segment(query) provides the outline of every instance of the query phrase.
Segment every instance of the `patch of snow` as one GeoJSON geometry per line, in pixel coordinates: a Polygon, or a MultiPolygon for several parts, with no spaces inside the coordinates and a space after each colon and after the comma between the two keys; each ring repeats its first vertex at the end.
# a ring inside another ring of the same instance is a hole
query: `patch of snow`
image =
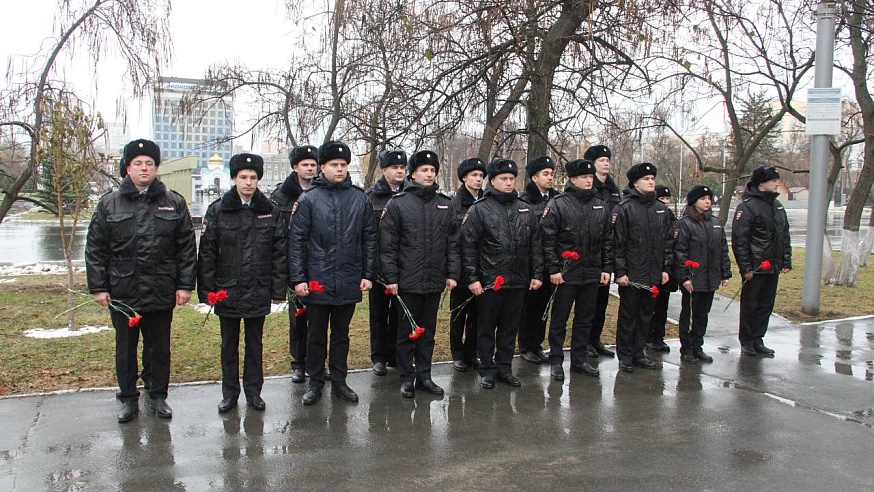
{"type": "Polygon", "coordinates": [[[18,279],[12,278],[10,279],[0,279],[0,283],[12,283],[16,281],[18,279]]]}
{"type": "Polygon", "coordinates": [[[25,336],[33,338],[42,339],[67,338],[70,337],[79,336],[111,330],[112,328],[105,326],[98,327],[90,326],[84,326],[77,330],[72,330],[68,327],[56,329],[51,329],[37,328],[24,331],[25,336]]]}
{"type": "MultiPolygon", "coordinates": [[[[67,272],[66,266],[61,264],[39,263],[18,263],[10,265],[0,266],[0,275],[8,275],[12,276],[25,275],[50,274],[63,274],[67,272]]],[[[85,272],[84,267],[74,267],[74,272],[85,272]]]]}
{"type": "MultiPolygon", "coordinates": [[[[196,303],[198,304],[191,303],[190,305],[198,312],[202,314],[206,314],[210,312],[211,305],[204,303],[196,303]]],[[[278,304],[271,304],[271,313],[283,312],[287,311],[288,307],[288,302],[283,302],[278,304]]],[[[214,311],[211,313],[214,314],[214,311]]]]}

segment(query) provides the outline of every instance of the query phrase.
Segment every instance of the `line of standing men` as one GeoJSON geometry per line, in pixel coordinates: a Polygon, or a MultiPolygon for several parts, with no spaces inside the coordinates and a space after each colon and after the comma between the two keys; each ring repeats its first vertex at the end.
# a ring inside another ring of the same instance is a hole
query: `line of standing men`
{"type": "MultiPolygon", "coordinates": [[[[136,382],[140,376],[150,396],[150,406],[159,417],[173,417],[166,401],[170,362],[169,337],[173,306],[188,303],[196,275],[201,303],[223,290],[227,297],[214,306],[221,326],[222,399],[219,412],[230,411],[243,391],[250,407],[264,411],[261,353],[264,318],[290,287],[289,334],[293,382],[310,381],[302,402],[308,406],[319,401],[326,380],[332,380],[331,393],[349,402],[359,398],[346,383],[349,324],[363,292],[371,291],[371,347],[374,374],[386,375],[388,366],[398,366],[402,397],[413,397],[417,389],[438,395],[444,392],[430,377],[440,294],[451,290],[451,347],[455,370],[478,368],[483,388],[494,388],[496,379],[515,387],[521,384],[510,369],[517,335],[524,360],[551,363],[551,378],[561,381],[565,325],[575,305],[570,370],[591,376],[600,374],[584,358],[615,355],[600,342],[609,278],[615,274],[620,294],[617,346],[621,371],[657,367],[643,352],[654,306],[647,285],[664,285],[672,272],[684,289],[680,353],[686,363],[711,360],[701,349],[715,279],[724,284],[729,276],[724,233],[710,233],[712,192],[696,185],[687,197],[688,214],[675,231],[675,220],[655,194],[655,166],[645,162],[628,170],[629,186],[621,199],[609,173],[610,150],[603,145],[589,148],[583,158],[565,164],[570,182],[562,195],[551,189],[555,165],[547,156],[534,159],[525,168],[530,180],[521,199],[514,188],[518,168],[513,160],[496,158],[486,166],[480,159],[464,160],[457,171],[463,185],[453,200],[438,192],[439,157],[433,152],[383,151],[378,158],[383,176],[368,193],[352,185],[348,170],[352,152],[343,142],[297,147],[289,154],[294,171],[269,199],[256,188],[263,174],[263,159],[255,154],[236,154],[229,164],[234,187],[207,208],[198,260],[191,219],[184,199],[156,179],[161,153],[153,141],[134,140],[125,147],[122,163],[123,184],[100,199],[89,227],[86,256],[89,289],[98,303],[109,308],[116,334],[116,369],[119,386],[119,422],[131,421],[138,413],[136,382]],[[708,256],[705,281],[676,265],[703,247],[708,256]],[[551,302],[550,355],[542,351],[546,314],[551,302]],[[243,384],[239,381],[239,344],[241,325],[245,332],[243,384]],[[138,334],[143,333],[143,371],[137,375],[138,334]],[[552,288],[540,289],[547,274],[552,288]],[[703,224],[704,235],[694,232],[696,223],[703,224]]],[[[779,175],[774,168],[756,168],[734,219],[733,246],[743,278],[740,338],[744,355],[774,355],[762,342],[776,289],[776,273],[788,273],[792,263],[785,210],[776,198],[779,175]]]]}

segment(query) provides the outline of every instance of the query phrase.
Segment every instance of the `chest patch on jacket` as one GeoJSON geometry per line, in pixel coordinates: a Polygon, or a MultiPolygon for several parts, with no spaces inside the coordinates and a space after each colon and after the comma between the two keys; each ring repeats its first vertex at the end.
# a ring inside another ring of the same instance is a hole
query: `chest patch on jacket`
{"type": "Polygon", "coordinates": [[[449,206],[447,205],[437,205],[437,208],[441,210],[445,210],[449,208],[449,206]]]}
{"type": "Polygon", "coordinates": [[[595,206],[593,206],[592,209],[595,210],[600,210],[604,208],[603,206],[599,205],[595,206]]]}
{"type": "Polygon", "coordinates": [[[658,210],[657,209],[656,214],[663,214],[667,211],[663,210],[658,210]]]}
{"type": "Polygon", "coordinates": [[[175,208],[171,206],[158,206],[157,209],[159,211],[175,211],[175,208]]]}
{"type": "Polygon", "coordinates": [[[272,218],[272,214],[266,214],[264,215],[259,215],[258,214],[257,219],[267,219],[272,218]]]}
{"type": "Polygon", "coordinates": [[[528,208],[521,208],[517,210],[521,213],[525,212],[529,212],[531,210],[528,208]]]}

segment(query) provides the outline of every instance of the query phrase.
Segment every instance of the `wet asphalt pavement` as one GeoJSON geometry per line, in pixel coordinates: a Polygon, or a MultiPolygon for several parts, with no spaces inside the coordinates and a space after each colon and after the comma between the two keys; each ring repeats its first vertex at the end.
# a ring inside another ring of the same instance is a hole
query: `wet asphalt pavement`
{"type": "MultiPolygon", "coordinates": [[[[725,299],[716,300],[704,348],[716,359],[711,365],[679,365],[678,342],[670,342],[672,353],[653,357],[663,365],[660,371],[618,372],[616,359],[599,359],[600,379],[571,373],[565,357],[565,382],[550,381],[548,365],[536,366],[517,359],[514,365],[523,387],[513,389],[499,382],[494,390],[483,390],[475,373],[457,373],[447,364],[435,365],[434,378],[448,393],[438,398],[419,392],[413,400],[401,399],[396,371],[379,378],[368,370],[349,374],[349,384],[362,398],[356,405],[329,395],[310,408],[300,402],[306,388],[285,377],[267,379],[263,392],[268,408],[260,413],[243,406],[222,416],[215,411],[222,394],[218,383],[172,386],[169,400],[175,415],[169,422],[148,413],[142,402],[140,416],[129,424],[116,423],[114,390],[83,391],[65,394],[0,399],[0,490],[139,490],[325,490],[873,490],[874,482],[874,318],[798,326],[775,317],[765,342],[778,352],[774,358],[740,356],[736,336],[736,303],[724,314],[725,299]]],[[[679,296],[673,295],[673,318],[679,296]]]]}

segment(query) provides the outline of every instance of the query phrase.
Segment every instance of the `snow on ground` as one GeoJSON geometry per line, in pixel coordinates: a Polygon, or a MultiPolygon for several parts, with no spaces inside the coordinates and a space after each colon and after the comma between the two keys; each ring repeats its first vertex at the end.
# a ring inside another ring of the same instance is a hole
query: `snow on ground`
{"type": "MultiPolygon", "coordinates": [[[[0,266],[0,275],[12,275],[10,276],[23,275],[50,274],[63,274],[67,272],[66,266],[61,264],[39,263],[19,263],[10,265],[0,266]]],[[[79,272],[83,272],[86,270],[82,267],[74,267],[74,271],[79,272]]]]}
{"type": "MultiPolygon", "coordinates": [[[[211,305],[204,303],[200,303],[196,304],[192,303],[190,305],[198,312],[202,314],[206,314],[210,312],[211,305]]],[[[271,313],[283,312],[287,311],[288,307],[288,302],[283,302],[278,304],[271,304],[271,313]]]]}
{"type": "Polygon", "coordinates": [[[96,327],[92,326],[84,326],[77,330],[72,330],[68,327],[56,329],[49,329],[39,328],[27,330],[24,333],[25,336],[33,338],[42,339],[65,338],[70,337],[79,336],[111,330],[111,328],[107,326],[96,327]]]}
{"type": "Polygon", "coordinates": [[[0,284],[5,283],[12,283],[16,281],[15,277],[10,279],[0,279],[0,284]]]}

